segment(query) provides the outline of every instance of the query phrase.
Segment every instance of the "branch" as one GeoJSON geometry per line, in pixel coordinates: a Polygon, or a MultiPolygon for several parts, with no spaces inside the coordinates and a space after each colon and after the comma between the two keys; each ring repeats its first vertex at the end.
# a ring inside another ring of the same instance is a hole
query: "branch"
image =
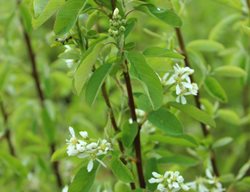
{"type": "MultiPolygon", "coordinates": [[[[142,162],[141,150],[140,133],[141,126],[138,125],[138,131],[134,141],[134,145],[136,157],[136,165],[139,181],[141,189],[142,188],[146,188],[145,178],[144,178],[142,162]]],[[[125,61],[125,68],[123,72],[123,74],[127,90],[128,100],[128,105],[130,110],[130,114],[133,121],[133,122],[137,123],[137,118],[135,110],[135,104],[133,96],[132,86],[131,85],[131,80],[128,71],[128,63],[126,59],[125,61]]]]}
{"type": "MultiPolygon", "coordinates": [[[[182,34],[180,28],[175,28],[175,30],[178,41],[180,48],[180,50],[181,54],[185,57],[184,60],[185,66],[190,67],[190,64],[188,56],[185,45],[182,34]]],[[[217,176],[219,176],[219,172],[217,167],[216,162],[215,152],[211,149],[210,150],[210,159],[214,173],[217,176]]],[[[211,134],[210,133],[207,127],[204,123],[200,123],[203,133],[204,136],[207,137],[211,134]]],[[[194,96],[195,102],[197,108],[201,109],[200,97],[199,92],[198,92],[197,96],[194,96]]],[[[194,82],[194,79],[192,74],[190,77],[192,82],[194,82]]]]}
{"type": "Polygon", "coordinates": [[[9,128],[7,127],[8,119],[8,115],[4,107],[4,105],[2,101],[1,100],[0,105],[1,111],[3,116],[4,122],[4,126],[5,124],[6,128],[5,132],[3,136],[4,137],[6,138],[10,154],[15,157],[16,157],[16,152],[13,144],[11,140],[11,132],[9,128]]]}
{"type": "MultiPolygon", "coordinates": [[[[27,49],[28,54],[32,69],[32,75],[36,88],[36,89],[39,99],[42,108],[44,107],[45,95],[41,87],[41,85],[38,73],[37,66],[37,62],[36,62],[34,50],[33,51],[31,40],[29,35],[27,31],[25,30],[24,25],[22,19],[20,19],[22,30],[25,42],[27,49]]],[[[61,176],[59,172],[59,163],[60,162],[56,161],[52,163],[52,165],[53,171],[57,181],[57,186],[60,188],[64,187],[63,186],[63,184],[61,176]]],[[[55,143],[51,143],[50,146],[51,155],[55,150],[55,143]]],[[[21,3],[18,0],[17,4],[21,3]]]]}

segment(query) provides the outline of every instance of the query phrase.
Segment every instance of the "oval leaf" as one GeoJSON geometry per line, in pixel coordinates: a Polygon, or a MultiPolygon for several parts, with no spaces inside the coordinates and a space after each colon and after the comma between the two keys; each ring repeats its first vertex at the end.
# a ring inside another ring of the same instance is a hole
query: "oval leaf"
{"type": "Polygon", "coordinates": [[[123,164],[119,158],[114,157],[114,159],[113,157],[110,164],[111,168],[111,169],[114,175],[120,180],[124,182],[132,182],[133,180],[133,176],[129,169],[123,164]]]}
{"type": "Polygon", "coordinates": [[[178,53],[168,49],[157,47],[149,47],[151,48],[147,48],[143,53],[145,56],[152,57],[166,57],[180,59],[184,59],[184,56],[178,53]]]}
{"type": "Polygon", "coordinates": [[[209,52],[218,52],[224,49],[224,46],[222,44],[212,40],[197,40],[190,42],[187,47],[189,49],[193,49],[198,51],[209,52]]]}
{"type": "Polygon", "coordinates": [[[227,102],[227,96],[224,90],[216,79],[212,77],[207,77],[205,81],[205,88],[208,93],[213,97],[218,100],[222,102],[227,102]]]}
{"type": "Polygon", "coordinates": [[[88,172],[86,167],[84,166],[77,172],[72,182],[69,187],[69,192],[89,192],[95,180],[96,171],[98,167],[96,163],[94,163],[94,166],[91,172],[88,172]]]}
{"type": "Polygon", "coordinates": [[[135,52],[128,52],[126,55],[131,65],[131,71],[132,75],[142,83],[145,91],[148,97],[153,108],[153,109],[157,109],[161,106],[163,98],[163,91],[161,83],[158,77],[151,67],[147,64],[145,59],[143,55],[139,53],[135,52]]]}
{"type": "Polygon", "coordinates": [[[96,62],[98,54],[99,54],[100,50],[103,46],[103,44],[99,44],[91,48],[86,52],[86,56],[85,57],[80,64],[74,75],[74,85],[76,92],[78,95],[80,94],[85,83],[91,71],[93,66],[96,62]]]}
{"type": "Polygon", "coordinates": [[[246,75],[247,74],[244,70],[239,67],[235,66],[223,66],[216,68],[214,71],[215,75],[227,77],[242,77],[246,75]]]}
{"type": "Polygon", "coordinates": [[[86,1],[84,0],[68,0],[64,6],[58,11],[55,22],[54,26],[54,30],[55,34],[60,35],[62,35],[66,33],[73,27],[77,20],[78,16],[86,3],[86,1]]]}
{"type": "Polygon", "coordinates": [[[163,108],[160,108],[159,110],[149,113],[148,118],[148,119],[152,124],[165,132],[170,135],[182,135],[183,133],[183,129],[182,125],[176,117],[171,113],[167,110],[163,108]]]}
{"type": "Polygon", "coordinates": [[[44,9],[38,17],[33,19],[32,22],[33,28],[35,28],[35,29],[42,25],[45,22],[62,6],[65,2],[65,0],[49,0],[47,4],[44,9]]]}
{"type": "Polygon", "coordinates": [[[191,117],[198,121],[208,125],[215,128],[216,124],[212,117],[207,113],[193,106],[188,104],[184,105],[174,102],[170,102],[169,105],[174,107],[180,110],[191,117]]]}
{"type": "Polygon", "coordinates": [[[182,24],[182,22],[180,18],[174,11],[169,9],[167,10],[162,9],[158,8],[151,4],[145,4],[138,6],[137,9],[142,10],[143,7],[146,7],[149,13],[159,19],[165,23],[174,27],[180,27],[182,24]]]}
{"type": "Polygon", "coordinates": [[[95,70],[93,74],[89,80],[86,87],[85,97],[87,102],[91,105],[94,103],[97,96],[103,83],[108,75],[112,68],[112,64],[104,64],[96,70],[95,70]]]}

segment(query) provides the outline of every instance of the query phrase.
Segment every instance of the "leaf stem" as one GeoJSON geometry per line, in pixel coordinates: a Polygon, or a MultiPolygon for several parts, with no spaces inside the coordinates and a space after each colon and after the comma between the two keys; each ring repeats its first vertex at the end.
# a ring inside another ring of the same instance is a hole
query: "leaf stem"
{"type": "MultiPolygon", "coordinates": [[[[185,45],[182,33],[180,28],[175,28],[175,30],[178,42],[180,47],[180,51],[183,56],[185,57],[184,60],[185,66],[190,67],[191,67],[190,64],[188,56],[185,45]]],[[[219,171],[217,167],[215,154],[214,150],[210,149],[210,159],[214,174],[217,176],[220,176],[219,171]]],[[[204,123],[200,123],[203,133],[204,137],[208,137],[210,134],[209,130],[205,124],[204,123]]],[[[198,91],[197,96],[194,96],[196,107],[199,107],[197,108],[201,109],[200,96],[199,92],[198,91]]],[[[194,82],[194,79],[192,74],[190,77],[191,78],[191,82],[194,82]]]]}

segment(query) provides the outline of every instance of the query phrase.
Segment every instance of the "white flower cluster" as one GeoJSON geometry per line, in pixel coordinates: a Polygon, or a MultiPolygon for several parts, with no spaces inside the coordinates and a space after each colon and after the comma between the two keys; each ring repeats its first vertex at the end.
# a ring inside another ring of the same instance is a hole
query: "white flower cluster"
{"type": "Polygon", "coordinates": [[[110,19],[110,27],[108,31],[110,35],[110,36],[114,37],[118,37],[119,36],[125,31],[125,27],[124,25],[126,24],[126,20],[124,18],[123,20],[120,14],[119,16],[119,10],[120,9],[116,8],[113,13],[112,19],[110,19]]]}
{"type": "Polygon", "coordinates": [[[189,187],[184,183],[184,179],[180,174],[178,171],[172,172],[174,171],[167,171],[163,174],[165,175],[162,175],[156,172],[152,172],[153,177],[149,179],[149,183],[158,183],[157,188],[158,191],[163,192],[176,192],[181,190],[188,191],[189,189],[189,187]]]}
{"type": "Polygon", "coordinates": [[[177,102],[182,104],[186,104],[187,102],[185,96],[190,95],[197,95],[198,91],[198,87],[196,83],[192,83],[190,77],[190,75],[194,73],[194,70],[188,67],[180,67],[177,63],[174,67],[174,72],[170,77],[170,73],[166,73],[161,80],[163,85],[166,85],[175,86],[175,91],[177,96],[176,101],[177,102]]]}
{"type": "Polygon", "coordinates": [[[94,141],[88,137],[88,133],[85,131],[78,132],[81,136],[81,140],[76,137],[74,129],[71,127],[69,127],[69,130],[71,137],[69,140],[66,140],[67,145],[67,154],[70,156],[76,156],[79,158],[85,158],[89,159],[89,161],[87,167],[88,173],[89,171],[90,173],[93,168],[94,162],[96,160],[100,163],[105,167],[107,166],[99,159],[98,160],[98,156],[105,155],[110,151],[112,150],[111,145],[107,140],[103,139],[99,139],[98,141],[94,141]]]}
{"type": "Polygon", "coordinates": [[[221,192],[225,191],[225,190],[222,185],[219,181],[218,178],[213,176],[209,169],[207,169],[206,172],[206,177],[200,177],[195,180],[195,181],[188,183],[187,184],[189,187],[197,192],[221,192]]]}

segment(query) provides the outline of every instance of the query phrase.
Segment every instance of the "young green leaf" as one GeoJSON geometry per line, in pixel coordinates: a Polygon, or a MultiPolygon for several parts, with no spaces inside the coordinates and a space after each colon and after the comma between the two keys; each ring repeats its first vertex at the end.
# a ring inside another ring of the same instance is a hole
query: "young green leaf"
{"type": "Polygon", "coordinates": [[[74,26],[81,11],[84,7],[86,3],[86,0],[68,0],[64,6],[58,11],[55,22],[54,26],[54,30],[55,34],[60,35],[62,35],[66,33],[74,26]]]}
{"type": "Polygon", "coordinates": [[[94,103],[99,92],[103,83],[111,70],[113,65],[111,64],[105,64],[101,66],[96,70],[95,70],[88,82],[86,87],[85,96],[86,101],[91,105],[94,103]]]}
{"type": "Polygon", "coordinates": [[[172,136],[167,136],[160,134],[153,134],[155,135],[150,135],[150,140],[162,143],[171,144],[177,146],[191,147],[193,148],[198,146],[198,144],[196,140],[192,137],[188,135],[172,136]]]}
{"type": "Polygon", "coordinates": [[[47,21],[65,2],[65,0],[49,0],[46,6],[39,16],[38,17],[33,19],[32,22],[33,28],[37,28],[47,21]]]}
{"type": "Polygon", "coordinates": [[[149,13],[159,19],[167,24],[172,26],[175,27],[180,27],[182,24],[182,22],[180,18],[174,11],[169,9],[167,10],[162,9],[158,8],[151,4],[143,4],[135,8],[139,10],[145,10],[142,8],[146,7],[149,13]]]}
{"type": "Polygon", "coordinates": [[[52,162],[60,160],[66,157],[67,157],[66,148],[67,147],[63,147],[58,149],[52,154],[51,159],[52,162]]]}
{"type": "Polygon", "coordinates": [[[113,173],[118,179],[124,182],[129,183],[127,182],[132,182],[134,180],[133,176],[131,172],[122,162],[119,158],[115,157],[113,157],[110,163],[110,166],[113,173]]]}
{"type": "Polygon", "coordinates": [[[227,102],[227,96],[224,90],[216,79],[212,77],[207,77],[205,81],[205,88],[208,93],[213,97],[218,100],[222,102],[227,102]]]}
{"type": "Polygon", "coordinates": [[[171,113],[166,109],[165,108],[161,108],[156,111],[154,111],[148,114],[148,120],[155,126],[162,130],[166,133],[170,135],[178,136],[183,134],[183,129],[182,125],[178,119],[171,113]]]}
{"type": "Polygon", "coordinates": [[[161,106],[163,98],[163,91],[161,83],[158,77],[151,67],[147,64],[145,59],[143,55],[137,52],[128,52],[126,55],[131,65],[131,72],[132,76],[139,80],[143,85],[145,91],[147,95],[154,110],[158,109],[161,106]]]}
{"type": "Polygon", "coordinates": [[[220,109],[218,112],[218,117],[227,122],[233,125],[239,125],[241,120],[237,113],[229,109],[220,109]]]}
{"type": "Polygon", "coordinates": [[[143,54],[148,57],[166,57],[180,59],[184,59],[184,56],[178,53],[171,50],[165,48],[155,47],[150,47],[145,50],[144,50],[143,54]]]}
{"type": "Polygon", "coordinates": [[[135,123],[131,124],[128,122],[126,122],[123,127],[122,132],[122,140],[123,144],[127,147],[130,147],[132,145],[135,138],[138,132],[138,125],[135,123]]]}
{"type": "Polygon", "coordinates": [[[229,137],[225,137],[223,138],[222,138],[213,143],[212,148],[217,148],[222,147],[226,145],[227,145],[233,141],[233,138],[229,137]]]}
{"type": "Polygon", "coordinates": [[[172,155],[170,156],[165,156],[159,159],[158,162],[158,163],[163,164],[161,163],[166,164],[166,163],[169,164],[177,164],[188,167],[194,166],[198,164],[199,162],[198,160],[185,155],[172,155]]]}
{"type": "Polygon", "coordinates": [[[191,42],[187,45],[187,49],[193,49],[198,51],[207,52],[218,52],[224,49],[224,46],[222,44],[212,40],[207,40],[203,39],[205,40],[195,40],[191,42]]]}
{"type": "Polygon", "coordinates": [[[96,163],[94,163],[94,166],[91,172],[88,172],[86,166],[83,166],[76,174],[72,182],[69,187],[69,192],[89,192],[95,180],[96,172],[98,168],[98,164],[96,163]]]}
{"type": "Polygon", "coordinates": [[[185,113],[187,115],[188,115],[198,121],[208,125],[215,128],[216,124],[212,117],[207,113],[197,108],[192,105],[188,104],[183,105],[175,102],[170,102],[169,105],[178,109],[185,113]]]}
{"type": "Polygon", "coordinates": [[[225,66],[217,67],[214,71],[215,75],[227,77],[243,77],[247,75],[247,74],[242,68],[235,66],[227,66],[229,65],[225,66]]]}
{"type": "Polygon", "coordinates": [[[83,59],[76,71],[74,75],[74,85],[76,92],[78,95],[80,94],[85,83],[88,78],[88,76],[90,73],[94,64],[96,63],[97,57],[100,51],[103,46],[103,44],[101,43],[91,48],[86,52],[86,56],[83,59]]]}
{"type": "Polygon", "coordinates": [[[209,35],[209,39],[212,40],[220,40],[221,37],[228,32],[228,29],[231,28],[231,27],[233,23],[241,18],[241,15],[239,14],[233,14],[235,15],[231,15],[224,18],[217,24],[215,26],[211,31],[209,35]]]}
{"type": "Polygon", "coordinates": [[[119,181],[115,184],[114,191],[115,192],[131,192],[131,190],[129,186],[125,183],[120,181],[119,181]]]}

